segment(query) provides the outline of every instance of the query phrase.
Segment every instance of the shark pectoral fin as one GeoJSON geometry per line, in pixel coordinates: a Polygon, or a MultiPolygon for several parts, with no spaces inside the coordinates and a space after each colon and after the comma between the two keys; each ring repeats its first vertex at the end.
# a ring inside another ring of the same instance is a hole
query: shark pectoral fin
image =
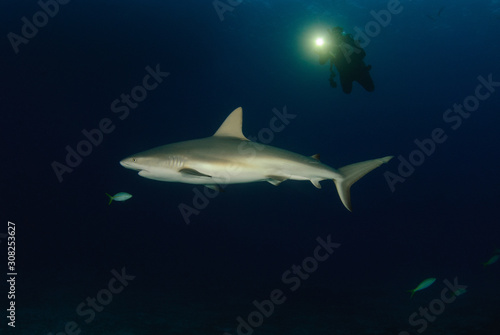
{"type": "Polygon", "coordinates": [[[266,181],[272,184],[272,185],[277,186],[282,182],[286,180],[287,180],[287,178],[280,176],[267,176],[268,179],[266,181]]]}
{"type": "Polygon", "coordinates": [[[350,188],[355,182],[374,169],[387,162],[394,157],[392,156],[387,156],[385,157],[361,162],[345,166],[339,169],[338,170],[343,177],[342,179],[334,179],[335,184],[339,195],[342,202],[346,208],[350,211],[352,211],[351,205],[350,194],[350,188]]]}
{"type": "Polygon", "coordinates": [[[320,180],[316,179],[311,179],[313,180],[310,180],[313,185],[318,189],[321,189],[322,188],[320,182],[319,184],[320,180]]]}
{"type": "Polygon", "coordinates": [[[202,173],[194,169],[186,168],[182,168],[184,169],[179,170],[179,172],[185,174],[195,176],[209,177],[212,178],[212,176],[205,174],[202,173]]]}

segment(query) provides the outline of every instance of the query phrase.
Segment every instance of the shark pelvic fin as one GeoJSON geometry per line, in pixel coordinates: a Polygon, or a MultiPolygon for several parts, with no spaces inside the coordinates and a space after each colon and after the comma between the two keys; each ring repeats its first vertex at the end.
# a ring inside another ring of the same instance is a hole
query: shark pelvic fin
{"type": "Polygon", "coordinates": [[[218,137],[232,137],[237,138],[243,140],[249,140],[242,134],[242,109],[243,108],[239,107],[232,112],[225,120],[213,136],[218,137]]]}
{"type": "Polygon", "coordinates": [[[350,188],[355,182],[374,169],[387,162],[394,157],[392,156],[386,156],[386,157],[365,161],[345,166],[339,169],[338,170],[343,177],[344,178],[338,179],[334,179],[335,184],[339,195],[342,202],[346,208],[350,211],[352,211],[350,196],[350,188]]]}
{"type": "Polygon", "coordinates": [[[267,176],[268,179],[266,181],[275,186],[277,186],[284,181],[288,179],[287,178],[279,176],[267,176]]]}
{"type": "Polygon", "coordinates": [[[205,174],[202,173],[196,170],[188,168],[184,168],[180,170],[179,171],[179,172],[185,174],[195,176],[205,177],[209,177],[211,178],[212,176],[205,174]]]}

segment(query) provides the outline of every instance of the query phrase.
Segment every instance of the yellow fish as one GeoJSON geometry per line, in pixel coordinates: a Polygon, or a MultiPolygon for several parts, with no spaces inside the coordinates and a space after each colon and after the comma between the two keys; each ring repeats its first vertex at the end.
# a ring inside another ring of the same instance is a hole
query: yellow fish
{"type": "Polygon", "coordinates": [[[107,193],[106,194],[110,199],[108,205],[110,205],[113,200],[118,201],[125,201],[131,198],[132,196],[132,195],[126,192],[120,192],[118,193],[117,193],[113,196],[107,193]]]}
{"type": "Polygon", "coordinates": [[[412,290],[408,290],[408,292],[412,292],[411,297],[412,298],[415,292],[426,288],[433,284],[435,282],[436,278],[428,278],[421,282],[416,288],[412,290]]]}
{"type": "Polygon", "coordinates": [[[483,263],[483,266],[487,266],[492,264],[496,262],[497,262],[500,257],[500,255],[498,254],[493,256],[492,256],[487,262],[483,263]]]}

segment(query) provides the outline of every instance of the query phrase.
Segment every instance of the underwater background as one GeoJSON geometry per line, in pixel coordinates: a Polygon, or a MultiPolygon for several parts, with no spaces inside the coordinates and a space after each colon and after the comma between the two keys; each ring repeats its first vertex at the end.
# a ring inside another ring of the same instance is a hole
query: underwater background
{"type": "Polygon", "coordinates": [[[232,0],[135,1],[3,0],[0,4],[0,23],[4,35],[0,53],[0,90],[2,161],[0,244],[3,274],[0,334],[104,334],[108,335],[205,334],[500,334],[500,262],[495,263],[500,246],[499,210],[500,123],[500,2],[496,0],[470,1],[389,0],[288,1],[232,0]],[[325,180],[319,190],[309,182],[287,181],[277,187],[265,182],[229,185],[219,195],[196,185],[150,181],[119,165],[120,159],[160,145],[212,135],[232,110],[243,107],[243,133],[251,139],[305,155],[321,154],[322,162],[335,168],[391,154],[394,158],[356,183],[351,190],[353,213],[344,209],[332,181],[325,180]],[[335,25],[363,40],[376,90],[368,92],[355,82],[351,95],[329,86],[329,66],[319,64],[313,41],[335,25]],[[268,132],[273,116],[292,114],[281,131],[268,132]],[[133,198],[109,204],[105,193],[129,192],[133,198]],[[432,285],[413,294],[407,292],[429,277],[437,279],[432,285]],[[90,147],[80,143],[96,128],[102,132],[90,147]],[[67,162],[68,152],[79,148],[86,154],[78,159],[67,162]],[[133,93],[138,100],[127,105],[116,100],[133,93]],[[8,266],[11,242],[15,274],[8,266]],[[178,207],[194,209],[186,216],[178,207]]]}

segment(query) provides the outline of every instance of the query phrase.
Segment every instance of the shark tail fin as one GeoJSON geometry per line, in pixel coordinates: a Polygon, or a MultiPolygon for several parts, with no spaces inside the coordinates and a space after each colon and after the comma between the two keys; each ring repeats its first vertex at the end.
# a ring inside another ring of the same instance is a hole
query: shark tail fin
{"type": "Polygon", "coordinates": [[[113,196],[109,195],[111,194],[105,193],[110,199],[108,205],[110,205],[113,200],[113,196]]]}
{"type": "Polygon", "coordinates": [[[386,157],[365,161],[345,166],[339,169],[338,170],[343,177],[344,178],[338,179],[334,179],[335,184],[339,195],[342,202],[346,208],[350,211],[352,211],[351,205],[350,194],[350,187],[357,181],[369,172],[383,164],[388,162],[394,156],[386,156],[386,157]]]}

